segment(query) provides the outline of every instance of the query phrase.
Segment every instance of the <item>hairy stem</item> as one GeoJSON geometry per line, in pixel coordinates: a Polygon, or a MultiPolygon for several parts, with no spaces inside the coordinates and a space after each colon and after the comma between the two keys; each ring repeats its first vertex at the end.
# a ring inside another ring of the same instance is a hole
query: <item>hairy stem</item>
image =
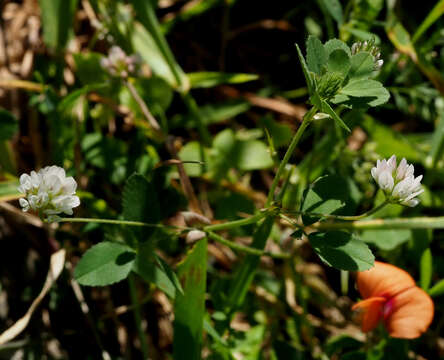
{"type": "Polygon", "coordinates": [[[121,220],[113,219],[89,218],[60,218],[55,222],[62,222],[85,223],[100,223],[116,225],[138,226],[139,227],[151,227],[168,228],[189,229],[186,227],[180,227],[168,225],[160,224],[153,224],[136,221],[121,220]]]}
{"type": "Polygon", "coordinates": [[[207,232],[209,238],[226,246],[239,251],[254,255],[261,256],[268,256],[273,258],[282,259],[288,259],[292,256],[290,254],[282,253],[276,253],[265,251],[260,250],[236,243],[232,241],[228,240],[217,234],[212,232],[207,232]]]}
{"type": "Polygon", "coordinates": [[[279,166],[274,178],[267,197],[266,207],[270,206],[273,200],[276,189],[279,183],[279,181],[284,171],[286,166],[289,161],[305,130],[310,123],[317,110],[314,105],[304,116],[303,121],[296,132],[279,166]]]}
{"type": "Polygon", "coordinates": [[[311,227],[322,231],[328,230],[351,229],[360,229],[364,230],[371,229],[383,230],[388,229],[444,229],[444,216],[440,217],[423,217],[403,218],[381,219],[377,219],[354,221],[324,222],[319,222],[312,225],[311,227]]]}
{"type": "Polygon", "coordinates": [[[215,231],[226,230],[251,224],[256,223],[260,220],[266,216],[271,212],[273,211],[270,210],[260,210],[262,211],[257,214],[247,218],[228,222],[224,223],[205,226],[202,230],[207,232],[211,231],[215,231]]]}
{"type": "Polygon", "coordinates": [[[305,213],[305,215],[323,217],[328,219],[349,220],[349,221],[358,220],[362,219],[371,215],[382,209],[384,207],[390,203],[387,199],[384,202],[370,210],[362,214],[354,216],[338,215],[326,215],[314,213],[305,213]]]}

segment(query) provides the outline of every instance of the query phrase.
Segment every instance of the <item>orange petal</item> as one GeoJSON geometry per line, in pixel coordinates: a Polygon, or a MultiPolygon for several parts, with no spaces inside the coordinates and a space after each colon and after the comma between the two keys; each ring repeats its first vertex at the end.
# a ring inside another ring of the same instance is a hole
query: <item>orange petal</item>
{"type": "Polygon", "coordinates": [[[423,290],[416,286],[400,293],[392,299],[393,307],[386,321],[386,326],[389,333],[392,337],[399,338],[411,339],[419,337],[422,333],[426,331],[433,319],[434,313],[434,305],[432,300],[428,294],[423,290]]]}
{"type": "Polygon", "coordinates": [[[359,292],[364,299],[376,296],[382,296],[390,298],[410,287],[415,286],[415,282],[411,276],[405,271],[392,265],[385,263],[376,261],[374,267],[369,270],[357,273],[357,284],[359,292]]]}
{"type": "Polygon", "coordinates": [[[362,311],[360,318],[362,331],[367,332],[372,330],[376,327],[383,316],[383,307],[387,299],[383,297],[372,297],[365,300],[359,302],[352,306],[352,310],[358,310],[362,311]]]}

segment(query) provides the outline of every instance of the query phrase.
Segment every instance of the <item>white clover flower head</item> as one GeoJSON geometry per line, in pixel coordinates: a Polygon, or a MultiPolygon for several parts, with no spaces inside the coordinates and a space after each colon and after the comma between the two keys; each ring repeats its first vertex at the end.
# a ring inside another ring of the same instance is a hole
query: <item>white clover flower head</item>
{"type": "Polygon", "coordinates": [[[374,67],[376,71],[380,70],[384,62],[381,58],[380,60],[381,54],[380,49],[375,45],[375,41],[376,40],[372,39],[371,40],[362,42],[357,42],[353,43],[351,47],[351,51],[352,55],[354,55],[362,51],[365,51],[370,53],[374,58],[374,67]]]}
{"type": "Polygon", "coordinates": [[[397,167],[396,155],[393,155],[389,160],[377,160],[376,166],[371,169],[372,176],[379,186],[384,192],[387,198],[390,202],[412,207],[416,206],[419,202],[419,200],[415,198],[425,190],[421,188],[422,175],[415,178],[414,173],[414,166],[407,163],[406,159],[403,158],[397,167]]]}
{"type": "Polygon", "coordinates": [[[116,46],[112,46],[109,51],[108,56],[101,59],[100,63],[102,67],[113,76],[121,77],[126,78],[130,74],[136,74],[138,70],[141,60],[139,56],[135,55],[128,56],[120,47],[116,46]]]}
{"type": "Polygon", "coordinates": [[[64,213],[70,215],[74,214],[72,209],[80,205],[79,197],[75,195],[77,184],[73,177],[67,177],[64,169],[57,166],[48,166],[36,172],[32,170],[30,174],[22,174],[20,177],[20,185],[17,190],[26,196],[18,200],[24,212],[31,210],[36,211],[41,216],[46,216],[50,219],[54,219],[56,214],[64,213]]]}

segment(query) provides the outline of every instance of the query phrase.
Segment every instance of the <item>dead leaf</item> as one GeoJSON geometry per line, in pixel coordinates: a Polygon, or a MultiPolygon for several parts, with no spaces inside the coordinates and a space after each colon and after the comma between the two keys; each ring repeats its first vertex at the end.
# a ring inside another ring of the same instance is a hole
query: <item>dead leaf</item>
{"type": "Polygon", "coordinates": [[[0,345],[1,345],[13,339],[18,335],[25,329],[28,324],[33,313],[50,289],[63,270],[65,261],[65,257],[66,253],[63,248],[52,255],[50,259],[50,267],[43,288],[39,294],[32,303],[25,315],[20,319],[12,326],[0,335],[0,345]]]}

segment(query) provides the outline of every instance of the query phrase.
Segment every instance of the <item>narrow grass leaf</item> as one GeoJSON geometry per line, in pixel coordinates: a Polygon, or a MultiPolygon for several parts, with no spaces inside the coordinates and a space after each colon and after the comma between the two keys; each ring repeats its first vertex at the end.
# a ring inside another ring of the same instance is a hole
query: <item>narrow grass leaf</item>
{"type": "Polygon", "coordinates": [[[248,82],[259,79],[258,75],[253,74],[239,73],[208,72],[196,72],[187,74],[191,88],[209,88],[217,86],[223,84],[235,84],[248,82]]]}
{"type": "Polygon", "coordinates": [[[174,360],[201,360],[203,324],[205,312],[205,303],[207,260],[207,239],[205,238],[195,244],[194,248],[189,252],[183,262],[178,266],[177,273],[183,289],[184,294],[177,294],[174,306],[174,329],[173,356],[174,360]]]}

